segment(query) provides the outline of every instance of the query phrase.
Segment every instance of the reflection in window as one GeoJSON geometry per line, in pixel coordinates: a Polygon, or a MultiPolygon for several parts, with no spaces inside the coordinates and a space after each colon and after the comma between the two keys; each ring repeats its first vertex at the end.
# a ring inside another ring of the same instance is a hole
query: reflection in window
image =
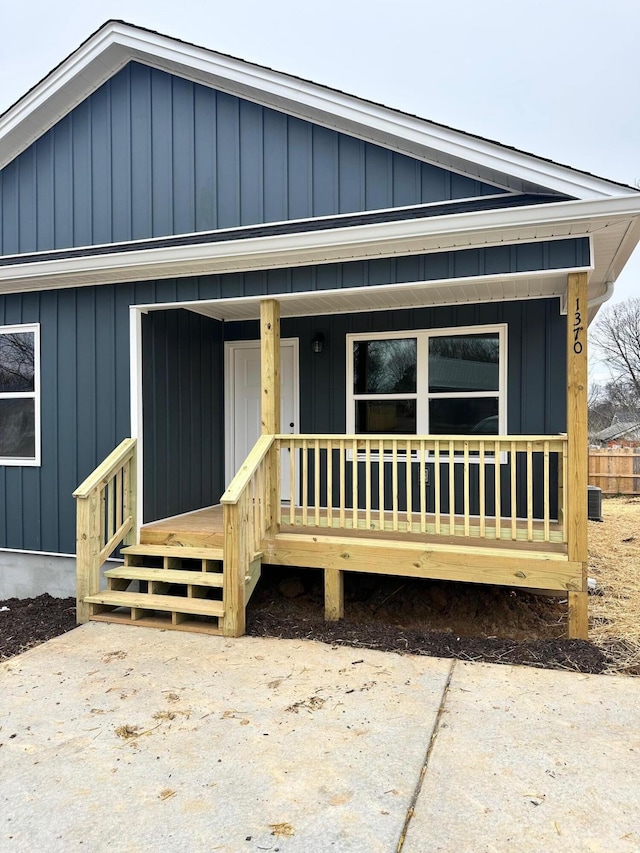
{"type": "Polygon", "coordinates": [[[431,337],[429,341],[429,392],[494,391],[499,390],[499,338],[497,333],[489,335],[456,335],[431,337]]]}
{"type": "Polygon", "coordinates": [[[384,340],[354,341],[354,394],[389,394],[416,393],[416,339],[389,339],[384,340]]]}
{"type": "Polygon", "coordinates": [[[38,326],[0,327],[0,464],[37,464],[39,453],[39,410],[38,367],[38,326]]]}

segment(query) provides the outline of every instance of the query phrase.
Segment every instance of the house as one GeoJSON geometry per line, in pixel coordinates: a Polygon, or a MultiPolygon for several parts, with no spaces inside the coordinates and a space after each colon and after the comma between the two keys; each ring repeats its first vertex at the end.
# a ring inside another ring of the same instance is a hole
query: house
{"type": "Polygon", "coordinates": [[[601,446],[622,445],[628,445],[633,446],[635,443],[640,442],[640,412],[633,410],[622,410],[614,412],[611,422],[609,426],[595,433],[592,437],[593,443],[601,446]]]}
{"type": "Polygon", "coordinates": [[[245,606],[264,563],[324,568],[327,619],[342,616],[344,570],[503,584],[569,596],[569,636],[586,636],[587,328],[640,237],[640,195],[632,188],[334,90],[118,21],[109,21],[0,118],[0,596],[68,593],[77,586],[79,621],[93,618],[238,635],[244,631],[245,606]],[[108,560],[123,545],[124,564],[108,560]]]}

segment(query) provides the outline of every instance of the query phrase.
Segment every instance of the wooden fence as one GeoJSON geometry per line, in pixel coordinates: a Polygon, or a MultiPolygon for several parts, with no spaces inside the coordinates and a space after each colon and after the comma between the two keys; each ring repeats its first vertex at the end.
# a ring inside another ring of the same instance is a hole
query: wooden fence
{"type": "Polygon", "coordinates": [[[589,449],[589,484],[601,488],[604,495],[640,495],[640,447],[632,447],[589,449]]]}

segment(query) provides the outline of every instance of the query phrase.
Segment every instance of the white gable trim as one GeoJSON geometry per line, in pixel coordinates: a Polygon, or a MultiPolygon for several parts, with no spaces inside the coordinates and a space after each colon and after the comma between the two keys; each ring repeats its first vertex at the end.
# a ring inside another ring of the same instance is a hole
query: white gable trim
{"type": "Polygon", "coordinates": [[[110,21],[91,37],[0,118],[0,170],[128,62],[134,60],[374,143],[405,154],[516,192],[537,191],[540,187],[584,199],[635,194],[633,189],[449,128],[306,81],[120,22],[110,21]]]}

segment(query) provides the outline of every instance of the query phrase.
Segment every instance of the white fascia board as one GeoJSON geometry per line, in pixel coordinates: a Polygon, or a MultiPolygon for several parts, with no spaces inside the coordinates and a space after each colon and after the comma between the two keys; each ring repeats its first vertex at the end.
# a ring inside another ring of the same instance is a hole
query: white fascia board
{"type": "Polygon", "coordinates": [[[486,211],[364,225],[310,232],[299,232],[200,244],[140,249],[126,252],[44,260],[0,266],[0,293],[50,288],[100,284],[292,267],[464,249],[473,247],[587,236],[611,224],[640,217],[640,196],[592,201],[576,201],[511,209],[486,211]]]}
{"type": "Polygon", "coordinates": [[[109,22],[23,98],[0,119],[0,169],[130,60],[135,60],[287,113],[485,181],[516,191],[534,190],[540,187],[583,199],[635,194],[633,189],[473,136],[282,73],[118,22],[109,22]]]}

